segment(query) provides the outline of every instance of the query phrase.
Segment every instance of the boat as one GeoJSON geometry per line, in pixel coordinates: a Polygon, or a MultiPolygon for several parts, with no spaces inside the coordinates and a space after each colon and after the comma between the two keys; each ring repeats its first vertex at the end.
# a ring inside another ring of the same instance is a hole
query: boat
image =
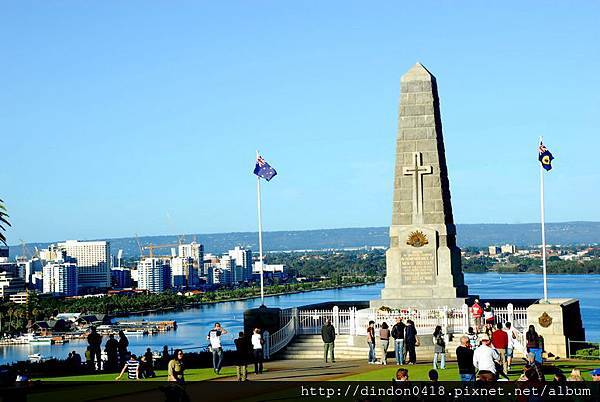
{"type": "Polygon", "coordinates": [[[39,353],[34,353],[36,354],[32,354],[28,355],[28,357],[29,361],[33,363],[40,362],[47,360],[47,358],[43,356],[39,353]]]}
{"type": "Polygon", "coordinates": [[[54,340],[49,336],[33,336],[29,341],[30,344],[49,344],[49,345],[54,343],[54,340]]]}
{"type": "Polygon", "coordinates": [[[123,330],[123,333],[128,336],[142,336],[146,333],[142,330],[123,330]]]}

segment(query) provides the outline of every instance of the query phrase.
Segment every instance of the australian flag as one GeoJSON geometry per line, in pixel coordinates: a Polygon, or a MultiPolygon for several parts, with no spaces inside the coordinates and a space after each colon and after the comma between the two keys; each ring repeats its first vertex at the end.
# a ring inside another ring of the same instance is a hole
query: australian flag
{"type": "Polygon", "coordinates": [[[258,155],[257,158],[255,167],[254,174],[269,181],[277,174],[276,170],[269,165],[262,157],[263,156],[258,155]]]}
{"type": "Polygon", "coordinates": [[[539,156],[538,158],[543,168],[547,171],[551,170],[552,168],[551,164],[553,159],[554,159],[553,155],[551,153],[542,142],[540,142],[539,151],[539,156]]]}

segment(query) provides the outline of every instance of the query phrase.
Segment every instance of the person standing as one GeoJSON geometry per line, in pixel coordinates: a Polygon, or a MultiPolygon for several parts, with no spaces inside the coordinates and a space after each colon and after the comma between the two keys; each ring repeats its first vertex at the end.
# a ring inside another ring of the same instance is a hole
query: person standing
{"type": "Polygon", "coordinates": [[[445,369],[445,348],[446,344],[445,340],[445,336],[440,325],[436,325],[433,335],[434,354],[433,359],[433,368],[437,370],[438,366],[437,367],[438,357],[441,357],[440,369],[445,369]]]}
{"type": "Polygon", "coordinates": [[[253,334],[251,338],[251,342],[253,350],[254,364],[254,374],[262,374],[263,370],[263,362],[264,358],[263,353],[263,339],[261,335],[261,332],[259,328],[255,328],[253,334]]]}
{"type": "Polygon", "coordinates": [[[324,343],[324,360],[326,364],[328,361],[328,355],[330,350],[331,358],[331,362],[335,364],[334,349],[334,344],[336,335],[334,326],[331,324],[331,320],[327,318],[325,325],[323,325],[321,329],[321,333],[322,339],[324,343]]]}
{"type": "Polygon", "coordinates": [[[118,341],[115,339],[114,334],[110,334],[105,346],[105,350],[107,357],[107,371],[113,372],[118,370],[118,341]]]}
{"type": "Polygon", "coordinates": [[[238,338],[234,341],[236,348],[236,373],[238,381],[247,381],[247,366],[248,362],[249,346],[248,339],[243,332],[239,332],[238,338]]]}
{"type": "Polygon", "coordinates": [[[416,348],[418,339],[417,336],[417,331],[414,324],[413,320],[407,320],[407,323],[405,331],[405,342],[406,350],[408,357],[408,364],[416,364],[416,348]]]}
{"type": "Polygon", "coordinates": [[[504,326],[504,331],[507,333],[508,343],[506,352],[507,368],[509,372],[511,369],[512,361],[514,352],[515,344],[517,337],[515,330],[512,326],[510,322],[506,322],[504,326]]]}
{"type": "Polygon", "coordinates": [[[397,365],[402,365],[404,362],[404,344],[405,330],[406,326],[403,322],[401,317],[396,317],[396,324],[392,328],[391,334],[394,339],[395,353],[397,365]]]}
{"type": "Polygon", "coordinates": [[[540,337],[535,330],[534,325],[530,325],[528,330],[526,333],[526,342],[527,352],[533,353],[535,356],[535,361],[542,365],[542,350],[541,346],[540,337]]]}
{"type": "Polygon", "coordinates": [[[508,335],[502,328],[502,323],[498,322],[497,325],[497,329],[493,332],[492,337],[492,344],[498,353],[503,370],[506,375],[508,372],[508,366],[506,358],[506,353],[508,346],[508,335]]]}
{"type": "Polygon", "coordinates": [[[386,322],[383,322],[380,329],[379,334],[381,343],[382,353],[382,363],[383,365],[387,365],[387,356],[389,344],[390,335],[390,331],[389,327],[386,322]]]}
{"type": "Polygon", "coordinates": [[[118,333],[119,337],[118,344],[119,358],[122,365],[124,361],[126,361],[128,354],[129,356],[128,350],[129,342],[127,337],[121,329],[118,333]]]}
{"type": "Polygon", "coordinates": [[[476,349],[476,348],[478,345],[478,336],[475,332],[473,328],[474,327],[469,327],[467,336],[469,340],[469,345],[472,350],[476,349]]]}
{"type": "Polygon", "coordinates": [[[147,348],[145,353],[144,356],[146,361],[147,369],[154,373],[155,367],[154,358],[151,348],[147,348]]]}
{"type": "Polygon", "coordinates": [[[90,359],[91,363],[90,364],[92,369],[96,371],[96,363],[97,365],[97,370],[101,370],[101,348],[102,336],[97,333],[95,326],[91,326],[91,331],[87,338],[90,350],[90,359]]]}
{"type": "Polygon", "coordinates": [[[475,299],[474,303],[471,308],[471,312],[473,319],[476,331],[478,334],[481,330],[482,324],[483,309],[479,303],[479,299],[475,299]]]}
{"type": "Polygon", "coordinates": [[[460,339],[460,344],[456,350],[457,361],[458,365],[460,378],[462,382],[473,382],[475,378],[475,368],[473,362],[473,357],[474,351],[471,349],[470,344],[469,337],[463,335],[460,339]]]}
{"type": "Polygon", "coordinates": [[[219,375],[223,360],[223,353],[221,341],[221,336],[229,333],[223,328],[222,328],[220,323],[216,322],[213,329],[210,330],[207,336],[207,340],[209,340],[212,353],[213,357],[213,368],[215,373],[219,375]]]}
{"type": "Polygon", "coordinates": [[[482,372],[489,372],[496,376],[497,372],[496,363],[499,359],[499,355],[497,351],[491,347],[491,343],[490,338],[486,335],[481,336],[481,343],[474,352],[473,357],[473,364],[477,371],[482,372]]]}
{"type": "Polygon", "coordinates": [[[369,364],[375,364],[377,359],[376,360],[375,345],[375,332],[374,328],[375,322],[371,320],[368,324],[367,331],[367,343],[369,348],[368,361],[369,364]]]}

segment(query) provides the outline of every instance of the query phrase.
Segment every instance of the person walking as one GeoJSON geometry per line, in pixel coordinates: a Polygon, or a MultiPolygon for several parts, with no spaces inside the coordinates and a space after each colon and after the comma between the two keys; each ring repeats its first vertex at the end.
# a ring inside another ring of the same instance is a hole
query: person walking
{"type": "Polygon", "coordinates": [[[254,364],[254,374],[263,374],[263,362],[264,358],[263,351],[263,339],[261,335],[261,332],[259,328],[255,328],[253,334],[251,338],[251,342],[253,350],[254,364]]]}
{"type": "Polygon", "coordinates": [[[379,334],[381,343],[382,353],[382,363],[383,365],[387,365],[387,356],[391,332],[387,323],[383,322],[380,329],[379,334]]]}
{"type": "Polygon", "coordinates": [[[413,320],[407,320],[407,324],[405,330],[405,340],[406,352],[408,356],[408,364],[416,364],[416,347],[418,343],[417,332],[413,320]]]}
{"type": "Polygon", "coordinates": [[[334,349],[334,344],[336,335],[334,326],[332,324],[330,319],[327,319],[325,325],[323,325],[321,329],[321,333],[322,339],[324,343],[324,360],[326,364],[328,361],[328,355],[330,350],[331,359],[331,363],[335,363],[334,349]]]}
{"type": "Polygon", "coordinates": [[[526,342],[527,352],[533,353],[535,357],[535,361],[542,365],[542,350],[541,346],[540,337],[535,330],[535,325],[530,325],[528,330],[526,333],[526,342]]]}
{"type": "Polygon", "coordinates": [[[433,359],[433,368],[437,370],[438,367],[437,363],[439,356],[441,358],[440,369],[445,369],[445,347],[446,345],[445,336],[440,325],[436,325],[433,335],[434,354],[433,359]]]}
{"type": "Polygon", "coordinates": [[[119,336],[118,345],[119,358],[122,365],[125,361],[126,361],[129,354],[128,350],[129,342],[127,337],[121,329],[118,333],[119,336]]]}
{"type": "Polygon", "coordinates": [[[489,372],[496,376],[497,372],[496,363],[499,359],[499,355],[497,351],[491,347],[491,339],[486,335],[481,336],[481,343],[474,352],[473,357],[473,364],[478,372],[489,372]]]}
{"type": "Polygon", "coordinates": [[[516,330],[512,326],[510,322],[506,322],[504,326],[504,331],[507,333],[508,341],[506,354],[507,366],[509,372],[511,369],[512,361],[517,338],[516,330]]]}
{"type": "Polygon", "coordinates": [[[368,324],[367,331],[367,341],[369,349],[368,359],[368,363],[371,364],[375,364],[377,360],[376,358],[375,347],[375,332],[374,328],[375,322],[371,320],[368,324]]]}
{"type": "Polygon", "coordinates": [[[96,326],[91,326],[90,330],[91,330],[90,334],[86,337],[89,345],[90,351],[90,365],[93,370],[101,370],[101,350],[102,336],[96,332],[96,326]]]}
{"type": "Polygon", "coordinates": [[[503,329],[502,323],[498,322],[497,325],[497,329],[493,332],[491,340],[492,340],[492,344],[498,353],[499,354],[500,362],[504,374],[508,374],[508,366],[506,356],[509,341],[508,340],[508,335],[503,329]]]}
{"type": "Polygon", "coordinates": [[[462,382],[473,382],[475,378],[475,368],[473,362],[473,356],[474,352],[471,348],[470,344],[469,337],[463,335],[460,339],[460,344],[456,350],[457,362],[459,370],[459,375],[462,382]]]}
{"type": "Polygon", "coordinates": [[[236,347],[236,373],[238,381],[247,381],[247,373],[248,355],[250,349],[248,339],[243,332],[239,332],[238,337],[234,342],[236,347]]]}
{"type": "Polygon", "coordinates": [[[219,374],[222,366],[223,358],[223,353],[221,341],[221,336],[229,333],[223,328],[222,328],[220,323],[216,322],[213,328],[208,332],[207,339],[210,343],[210,348],[212,352],[213,358],[213,368],[215,373],[219,374]]]}
{"type": "Polygon", "coordinates": [[[114,334],[110,334],[108,339],[105,345],[105,350],[107,357],[107,371],[112,372],[117,371],[119,366],[118,365],[118,341],[115,339],[114,334]]]}
{"type": "Polygon", "coordinates": [[[176,349],[174,352],[173,359],[169,361],[167,369],[168,377],[168,382],[174,382],[182,386],[185,382],[184,377],[184,366],[183,362],[184,352],[180,349],[176,349]]]}
{"type": "Polygon", "coordinates": [[[483,309],[483,314],[486,325],[489,324],[493,326],[495,318],[494,313],[494,311],[489,302],[486,302],[483,309]]]}
{"type": "Polygon", "coordinates": [[[403,322],[402,317],[396,317],[396,324],[392,327],[391,334],[394,339],[395,353],[397,365],[402,365],[404,362],[404,344],[405,330],[406,326],[403,322]]]}
{"type": "Polygon", "coordinates": [[[480,304],[479,303],[479,299],[475,299],[474,303],[471,308],[471,315],[472,315],[476,331],[478,334],[481,330],[482,326],[482,322],[483,310],[480,304]]]}
{"type": "Polygon", "coordinates": [[[116,378],[116,380],[120,380],[126,370],[128,374],[128,379],[132,380],[136,380],[140,379],[140,363],[137,359],[136,355],[132,354],[129,358],[124,364],[122,369],[120,373],[116,378]]]}

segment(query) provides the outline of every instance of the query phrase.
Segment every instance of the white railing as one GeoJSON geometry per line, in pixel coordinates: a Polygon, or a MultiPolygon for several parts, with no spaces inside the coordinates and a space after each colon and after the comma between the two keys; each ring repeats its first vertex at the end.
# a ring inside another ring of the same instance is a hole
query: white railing
{"type": "MultiPolygon", "coordinates": [[[[364,335],[369,321],[374,321],[376,329],[379,329],[384,322],[391,328],[395,323],[397,317],[401,317],[405,323],[409,320],[413,321],[418,334],[433,333],[436,326],[440,325],[445,334],[466,334],[469,326],[473,326],[469,307],[465,304],[459,308],[451,308],[445,307],[434,309],[406,309],[386,311],[373,308],[369,308],[358,310],[353,307],[341,310],[337,305],[330,309],[308,309],[304,310],[296,308],[282,310],[280,316],[281,329],[268,336],[267,347],[271,355],[283,349],[297,335],[315,335],[321,333],[321,329],[329,319],[339,335],[364,335]]],[[[527,313],[525,307],[515,308],[511,303],[507,307],[494,308],[496,322],[511,322],[516,330],[518,349],[525,345],[524,333],[527,325],[527,313]]]]}
{"type": "MultiPolygon", "coordinates": [[[[269,358],[271,354],[275,354],[288,345],[291,340],[293,339],[296,334],[297,329],[296,322],[296,317],[293,315],[294,311],[292,311],[289,321],[281,328],[277,331],[272,334],[267,335],[267,339],[265,339],[265,343],[269,346],[265,349],[269,350],[266,354],[265,358],[269,358]]],[[[294,310],[296,309],[289,309],[294,310]]]]}

